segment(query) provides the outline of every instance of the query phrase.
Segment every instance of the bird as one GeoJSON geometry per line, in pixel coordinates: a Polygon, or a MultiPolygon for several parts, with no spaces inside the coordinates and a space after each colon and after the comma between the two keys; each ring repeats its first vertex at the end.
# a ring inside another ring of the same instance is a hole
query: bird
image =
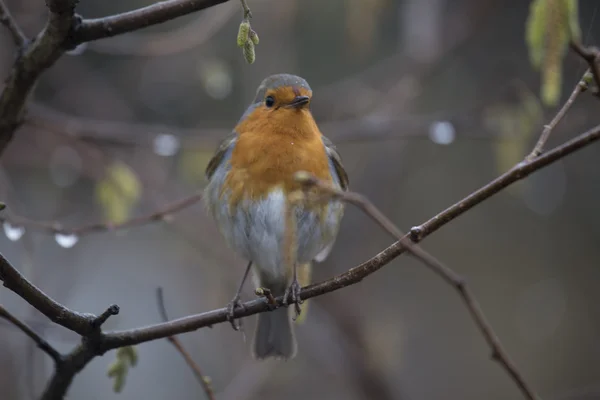
{"type": "Polygon", "coordinates": [[[260,83],[253,100],[231,132],[219,144],[205,170],[207,181],[203,194],[204,201],[229,247],[248,262],[238,290],[228,306],[230,318],[233,322],[233,310],[240,305],[240,293],[251,269],[256,286],[268,289],[274,297],[284,295],[284,306],[259,314],[253,338],[252,353],[255,359],[273,358],[287,360],[296,357],[297,345],[291,312],[286,300],[290,294],[296,305],[296,314],[300,312],[298,295],[301,289],[298,279],[299,271],[304,277],[309,276],[313,261],[322,262],[328,257],[336,241],[344,213],[344,205],[341,200],[332,198],[324,201],[301,205],[295,210],[296,240],[296,261],[291,268],[285,261],[284,237],[286,230],[287,195],[301,188],[295,177],[296,172],[304,171],[340,190],[347,191],[349,180],[337,148],[319,129],[310,108],[313,92],[307,81],[299,76],[281,73],[268,76],[260,83]]]}

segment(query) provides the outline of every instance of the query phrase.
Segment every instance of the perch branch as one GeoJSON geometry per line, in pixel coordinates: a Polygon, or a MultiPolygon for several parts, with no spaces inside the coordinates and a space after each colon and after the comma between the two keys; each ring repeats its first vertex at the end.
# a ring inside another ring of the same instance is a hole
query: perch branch
{"type": "MultiPolygon", "coordinates": [[[[176,336],[170,336],[166,338],[176,349],[181,355],[194,374],[196,378],[202,386],[206,395],[209,400],[215,400],[215,396],[208,377],[203,374],[199,366],[185,349],[176,336]]],[[[159,311],[164,322],[169,321],[164,301],[163,290],[159,287],[157,290],[157,299],[159,311]]]]}
{"type": "MultiPolygon", "coordinates": [[[[42,400],[63,399],[75,375],[83,369],[95,356],[103,354],[107,351],[193,331],[227,321],[231,318],[228,308],[222,308],[153,325],[124,331],[102,332],[96,326],[97,317],[79,314],[57,303],[25,279],[5,258],[0,255],[0,279],[4,280],[4,285],[16,293],[53,321],[84,336],[82,343],[64,358],[63,362],[58,365],[44,392],[42,400]]],[[[525,160],[491,182],[421,225],[411,229],[411,233],[407,235],[367,261],[341,274],[322,282],[302,288],[299,294],[300,301],[332,292],[357,283],[377,271],[407,250],[404,244],[410,238],[416,243],[465,212],[511,184],[552,163],[600,139],[600,124],[590,130],[532,160],[525,160]]],[[[263,297],[245,303],[233,311],[234,318],[241,318],[261,312],[272,311],[272,305],[267,303],[263,297]]],[[[459,279],[457,285],[460,291],[470,299],[463,282],[459,279]]],[[[283,304],[283,295],[274,299],[278,307],[283,304]]],[[[481,312],[474,304],[470,305],[477,312],[481,312]]],[[[485,334],[493,337],[491,331],[485,334]]]]}

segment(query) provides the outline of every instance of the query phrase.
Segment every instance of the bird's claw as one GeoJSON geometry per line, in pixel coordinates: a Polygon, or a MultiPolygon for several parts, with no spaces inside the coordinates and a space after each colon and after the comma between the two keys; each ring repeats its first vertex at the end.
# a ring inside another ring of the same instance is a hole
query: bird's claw
{"type": "Polygon", "coordinates": [[[235,321],[234,314],[236,307],[241,307],[239,308],[245,309],[245,307],[240,300],[239,294],[237,294],[230,302],[227,307],[227,319],[230,323],[233,329],[236,331],[240,330],[241,326],[241,320],[235,321]]]}
{"type": "Polygon", "coordinates": [[[295,315],[293,318],[295,321],[301,313],[301,309],[300,305],[303,301],[300,299],[299,294],[301,290],[301,287],[297,279],[294,279],[290,285],[284,293],[283,303],[284,307],[288,305],[288,299],[291,294],[291,301],[294,305],[295,309],[295,315]]]}

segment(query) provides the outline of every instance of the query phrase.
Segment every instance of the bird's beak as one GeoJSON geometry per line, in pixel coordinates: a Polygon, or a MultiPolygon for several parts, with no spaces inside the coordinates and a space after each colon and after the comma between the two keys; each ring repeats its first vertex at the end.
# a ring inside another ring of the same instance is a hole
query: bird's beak
{"type": "Polygon", "coordinates": [[[293,100],[293,101],[289,103],[286,107],[291,108],[300,108],[309,103],[310,99],[308,96],[296,96],[293,100]]]}

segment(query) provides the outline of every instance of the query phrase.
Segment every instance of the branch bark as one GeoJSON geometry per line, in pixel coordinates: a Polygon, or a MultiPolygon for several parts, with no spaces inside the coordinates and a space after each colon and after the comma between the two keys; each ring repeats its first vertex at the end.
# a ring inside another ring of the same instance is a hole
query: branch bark
{"type": "Polygon", "coordinates": [[[63,55],[64,51],[84,42],[110,37],[157,24],[228,1],[229,0],[168,0],[125,13],[96,19],[82,19],[73,13],[78,0],[45,0],[50,13],[46,26],[28,47],[21,39],[18,31],[4,4],[0,4],[0,18],[11,30],[13,37],[19,36],[18,40],[21,44],[18,55],[0,97],[0,157],[12,139],[15,131],[24,121],[26,103],[41,73],[52,65],[63,55]]]}
{"type": "Polygon", "coordinates": [[[34,341],[40,349],[50,356],[53,360],[55,364],[59,364],[62,360],[62,355],[44,339],[35,332],[30,327],[8,311],[0,304],[0,318],[3,318],[11,323],[19,329],[34,341]]]}
{"type": "Polygon", "coordinates": [[[27,43],[28,39],[22,31],[12,16],[8,9],[3,0],[0,0],[0,23],[6,26],[9,31],[11,35],[13,40],[17,47],[22,47],[27,43]]]}
{"type": "Polygon", "coordinates": [[[69,42],[70,46],[75,46],[81,43],[109,37],[133,31],[161,23],[198,11],[229,1],[230,0],[166,0],[141,8],[131,11],[111,16],[94,19],[83,19],[70,35],[69,42]]]}
{"type": "Polygon", "coordinates": [[[4,89],[0,95],[0,156],[11,140],[16,129],[23,123],[24,117],[25,104],[40,74],[54,63],[63,53],[62,45],[72,26],[74,19],[74,10],[77,0],[47,0],[47,4],[50,11],[50,15],[45,27],[35,40],[28,46],[20,48],[18,57],[7,79],[4,89]]]}

